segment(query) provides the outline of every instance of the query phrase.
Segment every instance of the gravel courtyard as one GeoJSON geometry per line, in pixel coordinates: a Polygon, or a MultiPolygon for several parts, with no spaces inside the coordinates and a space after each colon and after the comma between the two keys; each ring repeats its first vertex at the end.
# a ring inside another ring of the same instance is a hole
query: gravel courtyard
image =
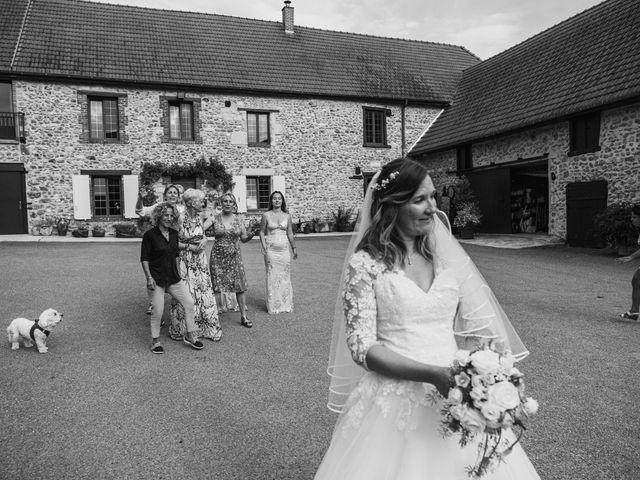
{"type": "MultiPolygon", "coordinates": [[[[312,478],[329,441],[336,416],[325,408],[327,381],[325,371],[337,283],[349,237],[298,237],[299,260],[293,264],[294,313],[269,316],[264,307],[264,266],[256,240],[242,247],[249,284],[248,304],[254,329],[241,328],[237,311],[222,314],[223,340],[197,352],[162,335],[166,355],[151,355],[144,279],[139,262],[139,242],[89,243],[0,243],[0,316],[4,329],[13,317],[36,318],[43,309],[53,307],[64,313],[64,320],[49,338],[49,354],[38,354],[34,348],[11,351],[6,338],[0,350],[0,479],[132,479],[303,480],[312,478]]],[[[633,480],[640,465],[640,418],[637,413],[639,392],[640,325],[616,317],[629,307],[631,274],[637,265],[615,263],[607,251],[550,247],[510,250],[471,245],[466,248],[487,279],[532,354],[522,365],[529,393],[541,403],[540,412],[523,438],[524,447],[544,480],[633,480]]]]}

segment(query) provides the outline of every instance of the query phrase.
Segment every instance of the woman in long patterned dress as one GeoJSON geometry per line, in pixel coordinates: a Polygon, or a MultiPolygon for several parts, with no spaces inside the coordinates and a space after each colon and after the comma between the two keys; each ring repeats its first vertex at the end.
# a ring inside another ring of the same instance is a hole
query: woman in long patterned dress
{"type": "Polygon", "coordinates": [[[240,242],[247,243],[254,235],[247,232],[243,221],[236,213],[237,205],[234,196],[230,193],[224,193],[221,198],[222,211],[214,217],[212,225],[215,239],[210,258],[210,271],[214,291],[221,299],[230,294],[235,294],[241,315],[241,325],[247,328],[252,328],[252,322],[248,319],[245,295],[247,288],[247,282],[241,254],[240,242]]]}
{"type": "Polygon", "coordinates": [[[290,278],[291,250],[293,254],[293,258],[297,260],[297,251],[293,234],[291,218],[287,211],[284,195],[279,191],[273,191],[270,197],[268,211],[263,214],[260,230],[261,249],[264,256],[266,274],[267,310],[270,315],[285,312],[291,312],[293,308],[293,292],[290,278]]]}
{"type": "MultiPolygon", "coordinates": [[[[183,199],[186,209],[184,214],[179,220],[179,230],[180,242],[191,246],[180,252],[179,258],[180,276],[186,283],[195,303],[195,321],[199,330],[198,335],[203,338],[207,338],[214,341],[219,341],[222,336],[216,301],[208,269],[206,254],[206,241],[205,231],[211,224],[213,219],[202,220],[201,213],[204,208],[205,199],[204,192],[194,189],[187,189],[183,195],[183,199]]],[[[185,326],[184,319],[184,311],[179,304],[171,307],[171,323],[169,329],[169,334],[172,339],[179,340],[183,339],[185,326]]]]}

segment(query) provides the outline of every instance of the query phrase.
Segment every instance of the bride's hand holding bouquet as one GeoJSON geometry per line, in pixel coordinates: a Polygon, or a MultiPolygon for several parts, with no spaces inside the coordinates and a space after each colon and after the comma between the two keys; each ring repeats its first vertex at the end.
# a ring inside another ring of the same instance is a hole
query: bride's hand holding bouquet
{"type": "Polygon", "coordinates": [[[514,365],[516,360],[509,353],[505,354],[499,352],[491,346],[483,346],[472,351],[460,349],[456,354],[452,367],[454,386],[449,390],[443,409],[442,433],[447,436],[457,432],[460,436],[460,445],[464,447],[469,441],[478,437],[479,454],[477,464],[468,468],[469,477],[479,478],[494,468],[511,450],[520,438],[525,427],[525,422],[538,411],[538,402],[530,397],[525,396],[523,375],[514,365]],[[502,434],[505,429],[518,430],[517,439],[512,442],[502,434]]]}

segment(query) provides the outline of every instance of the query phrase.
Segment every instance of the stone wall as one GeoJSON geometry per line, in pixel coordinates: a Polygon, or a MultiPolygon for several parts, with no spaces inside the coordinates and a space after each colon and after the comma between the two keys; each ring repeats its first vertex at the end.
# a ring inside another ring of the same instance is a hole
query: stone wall
{"type": "MultiPolygon", "coordinates": [[[[620,201],[640,201],[639,175],[640,169],[640,102],[632,105],[601,111],[600,151],[569,157],[569,122],[566,121],[479,143],[472,144],[473,167],[488,165],[492,163],[499,164],[516,160],[548,155],[549,181],[549,233],[566,238],[566,187],[568,183],[604,180],[608,182],[608,204],[620,201]]],[[[437,172],[456,169],[456,150],[453,149],[424,156],[429,163],[430,168],[437,172]]]]}
{"type": "MultiPolygon", "coordinates": [[[[163,113],[166,109],[166,97],[175,98],[179,93],[174,90],[151,90],[72,84],[14,81],[16,110],[25,113],[26,142],[21,153],[18,145],[0,145],[0,162],[24,162],[27,172],[27,199],[30,203],[29,218],[30,225],[48,215],[73,217],[72,178],[83,170],[129,170],[134,174],[139,173],[143,162],[161,160],[169,163],[191,164],[201,157],[219,159],[232,175],[242,175],[243,169],[272,169],[275,175],[284,175],[286,182],[286,196],[294,221],[315,217],[326,218],[340,206],[358,206],[362,199],[362,179],[351,179],[357,166],[366,171],[402,155],[402,106],[322,99],[276,98],[223,94],[212,92],[186,93],[186,98],[198,101],[198,136],[195,142],[167,142],[163,113]],[[117,143],[92,143],[88,140],[86,124],[86,96],[92,92],[116,94],[125,111],[121,113],[122,141],[117,143]],[[363,148],[362,106],[389,108],[392,114],[387,119],[388,148],[363,148]],[[247,147],[246,109],[267,110],[271,112],[271,147],[247,147]]],[[[438,109],[407,107],[405,111],[405,153],[437,115],[438,109]]]]}

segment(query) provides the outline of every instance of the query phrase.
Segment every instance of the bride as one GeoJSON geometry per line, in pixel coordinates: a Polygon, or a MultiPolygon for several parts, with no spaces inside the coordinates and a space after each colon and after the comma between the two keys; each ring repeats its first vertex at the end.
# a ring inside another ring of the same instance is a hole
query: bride
{"type": "MultiPolygon", "coordinates": [[[[461,448],[455,436],[444,438],[439,431],[442,403],[452,383],[450,368],[456,349],[491,339],[520,359],[528,354],[495,298],[472,262],[438,217],[433,183],[424,166],[412,160],[398,159],[386,165],[371,181],[362,211],[359,232],[354,238],[355,254],[348,255],[343,275],[345,288],[336,311],[329,369],[331,377],[329,408],[340,413],[330,445],[316,475],[315,480],[462,480],[467,478],[466,468],[475,463],[478,452],[474,443],[461,448]]],[[[540,478],[520,445],[516,444],[512,452],[496,470],[484,477],[488,480],[535,480],[540,478]]]]}

